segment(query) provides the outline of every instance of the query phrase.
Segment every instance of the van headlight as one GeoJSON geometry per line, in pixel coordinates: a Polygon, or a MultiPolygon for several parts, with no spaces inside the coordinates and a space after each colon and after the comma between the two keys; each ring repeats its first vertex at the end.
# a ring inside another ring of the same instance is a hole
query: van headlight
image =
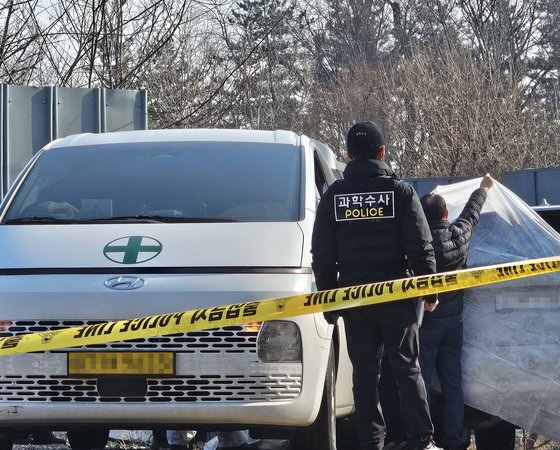
{"type": "Polygon", "coordinates": [[[276,320],[274,321],[268,321],[264,322],[259,333],[257,343],[257,350],[258,358],[264,362],[302,362],[302,346],[300,330],[294,322],[276,320]]]}

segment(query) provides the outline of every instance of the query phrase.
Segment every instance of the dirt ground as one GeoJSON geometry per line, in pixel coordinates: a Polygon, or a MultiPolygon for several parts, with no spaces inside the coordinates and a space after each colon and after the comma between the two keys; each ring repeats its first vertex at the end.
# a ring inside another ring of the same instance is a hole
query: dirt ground
{"type": "MultiPolygon", "coordinates": [[[[515,450],[560,450],[560,444],[554,442],[536,434],[532,433],[522,430],[516,430],[516,443],[515,450]]],[[[476,450],[476,446],[474,442],[474,435],[471,440],[471,444],[467,450],[476,450]]]]}
{"type": "MultiPolygon", "coordinates": [[[[516,435],[516,450],[560,450],[560,444],[522,430],[517,430],[516,435]]],[[[128,439],[118,440],[111,439],[106,449],[115,450],[150,450],[149,443],[142,442],[142,439],[135,439],[136,437],[132,431],[131,436],[127,436],[128,439]]],[[[68,450],[70,446],[58,445],[40,446],[34,445],[15,445],[13,450],[68,450]]],[[[261,446],[263,450],[288,450],[290,445],[279,445],[278,441],[270,441],[261,446]]],[[[476,450],[473,436],[471,440],[472,443],[467,450],[476,450]]],[[[60,437],[65,438],[64,433],[57,433],[60,437]]],[[[311,450],[319,450],[317,449],[308,449],[311,450]]]]}

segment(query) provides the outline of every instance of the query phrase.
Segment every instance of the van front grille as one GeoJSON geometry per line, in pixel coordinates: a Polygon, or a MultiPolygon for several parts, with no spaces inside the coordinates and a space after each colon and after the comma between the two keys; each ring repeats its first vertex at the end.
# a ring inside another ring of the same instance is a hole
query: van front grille
{"type": "MultiPolygon", "coordinates": [[[[251,331],[242,326],[235,326],[156,337],[136,339],[110,343],[89,345],[81,347],[74,347],[73,352],[79,349],[114,350],[149,350],[154,351],[163,350],[187,353],[256,353],[256,346],[258,331],[253,324],[251,331]]],[[[108,322],[91,320],[86,321],[76,320],[59,321],[55,320],[26,320],[24,321],[15,321],[3,331],[0,330],[0,338],[31,333],[54,331],[67,328],[98,324],[108,322]]],[[[57,350],[64,352],[68,350],[57,350]]]]}
{"type": "Polygon", "coordinates": [[[301,394],[301,376],[292,376],[283,374],[263,375],[244,375],[235,375],[177,376],[172,378],[147,378],[147,391],[145,396],[130,397],[114,395],[110,396],[103,396],[99,394],[97,387],[98,380],[94,378],[85,379],[60,376],[0,376],[0,402],[45,402],[66,403],[70,402],[91,403],[126,403],[191,402],[260,402],[295,399],[301,394]]]}
{"type": "MultiPolygon", "coordinates": [[[[263,402],[287,400],[296,398],[301,394],[302,380],[301,363],[298,369],[277,373],[266,363],[262,373],[233,373],[223,374],[224,367],[210,369],[195,375],[176,374],[171,377],[159,378],[151,377],[146,379],[146,386],[142,393],[132,395],[124,389],[120,394],[118,389],[108,395],[104,390],[104,381],[93,377],[89,378],[61,375],[39,375],[37,371],[26,374],[25,370],[11,374],[0,374],[0,402],[107,403],[129,403],[140,402],[145,404],[162,402],[263,402]]],[[[228,357],[256,359],[258,328],[253,324],[250,329],[240,326],[233,326],[216,329],[176,334],[160,337],[128,340],[119,342],[73,347],[71,352],[82,351],[172,351],[178,354],[199,354],[202,361],[205,357],[220,358],[219,354],[236,354],[228,357]]],[[[22,320],[13,322],[0,333],[0,338],[38,332],[45,332],[106,322],[107,321],[55,320],[22,320]]],[[[60,349],[36,354],[56,354],[67,353],[71,349],[60,349]]]]}

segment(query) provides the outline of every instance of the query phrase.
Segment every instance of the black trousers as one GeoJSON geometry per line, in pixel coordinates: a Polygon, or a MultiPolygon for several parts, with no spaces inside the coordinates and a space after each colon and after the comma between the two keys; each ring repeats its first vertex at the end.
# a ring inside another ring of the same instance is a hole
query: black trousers
{"type": "MultiPolygon", "coordinates": [[[[392,370],[391,366],[386,353],[384,353],[381,364],[380,375],[380,380],[378,389],[381,406],[386,427],[386,436],[385,440],[386,444],[392,442],[403,442],[407,440],[407,432],[402,417],[401,407],[398,389],[392,370]]],[[[434,434],[436,430],[436,425],[432,414],[432,422],[434,426],[434,434]]]]}
{"type": "Polygon", "coordinates": [[[418,362],[419,346],[415,306],[413,300],[404,300],[386,304],[363,307],[348,310],[343,313],[346,331],[348,350],[353,366],[353,388],[359,441],[363,450],[382,450],[386,433],[384,419],[380,404],[378,390],[381,360],[384,351],[389,362],[398,388],[401,405],[401,409],[409,443],[412,448],[420,447],[433,437],[433,428],[430,416],[425,387],[418,362]]]}

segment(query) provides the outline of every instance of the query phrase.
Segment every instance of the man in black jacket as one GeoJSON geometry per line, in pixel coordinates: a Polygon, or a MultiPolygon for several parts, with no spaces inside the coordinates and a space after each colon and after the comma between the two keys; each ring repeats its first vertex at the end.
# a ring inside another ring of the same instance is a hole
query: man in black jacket
{"type": "MultiPolygon", "coordinates": [[[[371,122],[359,122],[348,131],[347,149],[350,160],[344,172],[344,179],[336,182],[326,191],[319,203],[312,238],[313,269],[318,290],[323,290],[401,278],[413,275],[434,274],[436,267],[430,232],[420,202],[413,188],[399,179],[384,161],[385,149],[381,129],[371,122]]],[[[350,309],[343,312],[349,355],[353,365],[353,386],[359,439],[362,450],[382,450],[384,445],[385,425],[379,401],[378,384],[381,357],[384,346],[401,394],[401,402],[409,438],[407,449],[437,449],[432,441],[433,428],[428,407],[425,387],[418,363],[418,327],[414,300],[402,300],[383,304],[350,309]]],[[[437,298],[430,298],[426,309],[435,309],[437,298]]]]}
{"type": "MultiPolygon", "coordinates": [[[[462,313],[463,309],[463,290],[439,294],[438,309],[426,316],[420,329],[420,364],[423,377],[428,388],[430,387],[434,368],[437,372],[440,381],[443,404],[442,419],[442,442],[445,450],[458,450],[464,448],[462,436],[464,407],[461,362],[463,339],[462,313]]],[[[438,273],[466,268],[468,252],[472,233],[479,220],[481,210],[486,200],[488,190],[494,185],[492,178],[487,174],[483,178],[478,189],[473,192],[458,218],[452,224],[447,220],[448,214],[445,200],[439,195],[429,194],[422,197],[421,202],[430,226],[436,258],[438,273]]]]}

